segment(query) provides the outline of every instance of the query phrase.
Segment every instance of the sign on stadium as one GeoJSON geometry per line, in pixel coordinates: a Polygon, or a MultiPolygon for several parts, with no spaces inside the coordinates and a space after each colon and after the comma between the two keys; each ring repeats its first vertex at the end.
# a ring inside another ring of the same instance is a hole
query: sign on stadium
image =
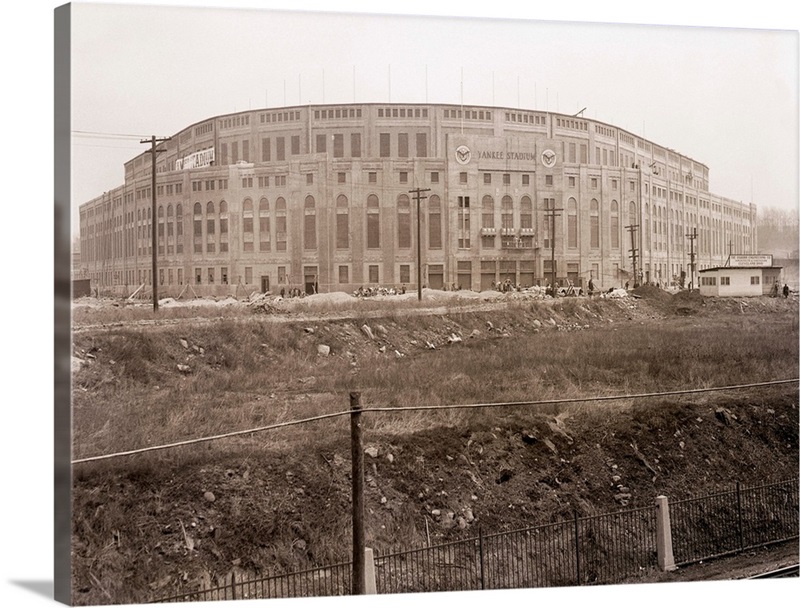
{"type": "Polygon", "coordinates": [[[773,264],[773,258],[771,254],[731,254],[730,259],[729,266],[736,267],[771,267],[773,264]]]}
{"type": "Polygon", "coordinates": [[[210,166],[214,160],[214,148],[211,148],[193,153],[175,161],[175,170],[180,170],[210,166]]]}

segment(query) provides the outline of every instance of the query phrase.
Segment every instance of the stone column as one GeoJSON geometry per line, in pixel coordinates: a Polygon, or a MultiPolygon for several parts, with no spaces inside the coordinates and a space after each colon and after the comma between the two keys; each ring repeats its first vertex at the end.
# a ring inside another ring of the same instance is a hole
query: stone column
{"type": "Polygon", "coordinates": [[[656,529],[657,551],[657,560],[659,568],[663,571],[672,571],[678,568],[675,565],[672,547],[671,530],[668,500],[666,496],[661,495],[656,497],[656,529]]]}

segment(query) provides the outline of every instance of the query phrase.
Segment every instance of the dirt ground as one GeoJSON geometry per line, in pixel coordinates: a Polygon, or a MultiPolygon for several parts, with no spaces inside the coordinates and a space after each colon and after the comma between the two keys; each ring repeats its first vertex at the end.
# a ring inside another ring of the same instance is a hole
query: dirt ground
{"type": "MultiPolygon", "coordinates": [[[[657,408],[585,409],[558,414],[543,412],[528,416],[500,412],[492,421],[410,433],[388,426],[365,437],[367,540],[376,551],[397,550],[474,535],[477,529],[496,532],[624,508],[649,505],[661,493],[677,500],[729,488],[738,481],[747,486],[794,478],[798,469],[798,406],[796,386],[746,398],[685,397],[663,400],[657,408]]],[[[168,455],[159,455],[120,467],[84,466],[75,476],[73,548],[75,604],[143,602],[179,589],[205,587],[235,571],[239,576],[306,565],[333,563],[346,559],[350,530],[350,447],[348,434],[330,433],[321,427],[313,449],[261,450],[257,455],[209,446],[175,466],[168,455]]],[[[646,286],[598,308],[587,298],[548,301],[554,330],[580,331],[615,323],[653,324],[667,318],[691,320],[709,314],[731,315],[733,325],[742,314],[797,314],[797,301],[768,298],[709,299],[685,292],[674,295],[646,286]]],[[[797,559],[797,542],[689,566],[670,573],[655,573],[638,582],[740,579],[797,559]]],[[[453,332],[453,321],[437,316],[437,306],[392,313],[386,347],[407,353],[427,342],[443,345],[453,332]],[[423,330],[403,319],[422,314],[429,318],[423,330]]],[[[315,311],[310,297],[300,311],[287,305],[266,315],[276,322],[312,323],[316,333],[355,350],[364,336],[331,322],[349,313],[315,311]]],[[[119,327],[124,322],[92,323],[88,319],[78,326],[76,356],[84,356],[80,346],[91,334],[119,327]]],[[[494,333],[534,331],[532,324],[503,314],[494,333]]],[[[467,303],[460,312],[500,310],[506,303],[487,300],[467,303]]],[[[161,325],[198,323],[196,318],[155,321],[139,320],[123,324],[157,328],[161,325]]],[[[359,318],[386,316],[380,312],[359,312],[359,318]]]]}

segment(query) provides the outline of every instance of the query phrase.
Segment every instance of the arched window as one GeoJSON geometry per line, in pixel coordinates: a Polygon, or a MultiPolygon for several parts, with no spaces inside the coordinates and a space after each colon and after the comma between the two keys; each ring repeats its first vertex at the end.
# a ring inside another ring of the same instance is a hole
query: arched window
{"type": "Polygon", "coordinates": [[[595,199],[591,199],[590,204],[590,248],[600,248],[600,234],[599,211],[599,202],[595,199]]]}
{"type": "Polygon", "coordinates": [[[246,212],[251,212],[252,214],[253,208],[253,204],[251,199],[250,198],[246,198],[243,202],[243,211],[246,212]]]}
{"type": "Polygon", "coordinates": [[[167,207],[167,217],[169,218],[173,217],[173,208],[172,204],[169,204],[167,207]]]}
{"type": "Polygon", "coordinates": [[[286,211],[286,203],[284,197],[280,197],[276,199],[276,211],[286,211]]]}
{"type": "Polygon", "coordinates": [[[489,195],[484,195],[482,199],[482,228],[495,228],[495,206],[493,197],[489,195]]]}
{"type": "Polygon", "coordinates": [[[309,250],[313,250],[317,248],[316,224],[315,205],[315,200],[313,196],[309,195],[305,198],[304,205],[305,209],[304,222],[304,249],[309,250]]]}
{"type": "Polygon", "coordinates": [[[201,216],[202,214],[202,206],[198,201],[194,206],[194,215],[197,216],[201,216]]]}
{"type": "Polygon", "coordinates": [[[568,247],[574,248],[578,248],[578,232],[577,209],[577,202],[575,198],[571,197],[568,199],[567,212],[568,247]]]}
{"type": "Polygon", "coordinates": [[[504,228],[511,229],[514,227],[513,214],[513,201],[510,195],[504,195],[501,200],[501,227],[504,228]]]}
{"type": "Polygon", "coordinates": [[[431,249],[442,249],[442,233],[441,210],[441,204],[440,197],[434,194],[430,196],[428,203],[428,214],[429,218],[428,227],[428,247],[431,249]]]}
{"type": "Polygon", "coordinates": [[[410,201],[409,197],[405,194],[398,195],[397,204],[398,248],[411,248],[411,224],[410,201]]]}
{"type": "MultiPolygon", "coordinates": [[[[202,237],[202,206],[200,202],[196,202],[194,206],[193,236],[198,237],[202,237]]],[[[200,252],[196,244],[195,248],[195,252],[200,252]]]]}
{"type": "Polygon", "coordinates": [[[526,195],[520,199],[520,227],[529,229],[533,228],[533,210],[532,201],[530,197],[526,195]]]}
{"type": "Polygon", "coordinates": [[[209,201],[206,206],[206,210],[207,214],[211,214],[215,213],[215,207],[213,202],[209,201]]]}
{"type": "Polygon", "coordinates": [[[219,213],[221,214],[225,214],[229,211],[228,210],[227,202],[223,200],[223,201],[220,202],[219,209],[219,213]]]}
{"type": "Polygon", "coordinates": [[[158,213],[158,218],[163,218],[164,216],[164,207],[161,205],[159,205],[157,215],[158,213]]]}
{"type": "Polygon", "coordinates": [[[380,221],[379,200],[376,195],[372,194],[367,197],[367,248],[380,248],[380,221]]]}
{"type": "Polygon", "coordinates": [[[337,195],[336,204],[337,209],[336,220],[336,249],[349,249],[349,223],[348,200],[344,194],[337,195]]]}
{"type": "Polygon", "coordinates": [[[261,212],[265,211],[269,211],[269,203],[267,198],[266,197],[262,197],[259,202],[259,211],[261,212]]]}
{"type": "Polygon", "coordinates": [[[620,245],[620,234],[619,211],[619,206],[617,200],[612,200],[611,205],[610,226],[611,248],[614,249],[619,249],[620,245]]]}

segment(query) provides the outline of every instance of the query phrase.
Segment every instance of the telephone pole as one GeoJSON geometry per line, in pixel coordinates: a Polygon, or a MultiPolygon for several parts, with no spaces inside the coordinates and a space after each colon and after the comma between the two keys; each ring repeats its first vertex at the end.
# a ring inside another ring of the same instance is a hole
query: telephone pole
{"type": "Polygon", "coordinates": [[[634,288],[639,287],[638,280],[637,265],[638,253],[638,249],[636,246],[636,232],[639,226],[637,225],[631,225],[624,227],[631,233],[631,249],[629,250],[632,261],[634,281],[634,288]]]}
{"type": "Polygon", "coordinates": [[[551,272],[552,276],[551,287],[552,295],[554,298],[558,296],[556,288],[555,244],[555,218],[559,216],[563,208],[555,209],[555,200],[551,198],[553,206],[551,208],[549,203],[545,202],[545,219],[550,219],[550,233],[551,255],[551,272]]]}
{"type": "Polygon", "coordinates": [[[690,251],[690,289],[693,289],[695,286],[694,282],[695,264],[695,254],[694,245],[697,238],[697,228],[695,227],[692,232],[685,236],[690,239],[691,248],[690,251]]]}
{"type": "Polygon", "coordinates": [[[151,174],[151,199],[152,203],[151,208],[151,235],[152,257],[152,286],[153,310],[155,314],[158,311],[157,278],[157,229],[158,225],[157,218],[156,191],[156,156],[157,152],[163,152],[163,149],[157,150],[157,144],[168,140],[171,138],[158,138],[154,135],[147,139],[140,140],[140,143],[151,143],[151,159],[152,163],[151,174]]]}
{"type": "Polygon", "coordinates": [[[427,192],[431,190],[428,188],[417,188],[409,191],[409,193],[413,194],[416,202],[417,218],[417,283],[418,301],[422,301],[422,286],[421,263],[421,200],[427,198],[427,196],[423,196],[421,192],[427,192]]]}

